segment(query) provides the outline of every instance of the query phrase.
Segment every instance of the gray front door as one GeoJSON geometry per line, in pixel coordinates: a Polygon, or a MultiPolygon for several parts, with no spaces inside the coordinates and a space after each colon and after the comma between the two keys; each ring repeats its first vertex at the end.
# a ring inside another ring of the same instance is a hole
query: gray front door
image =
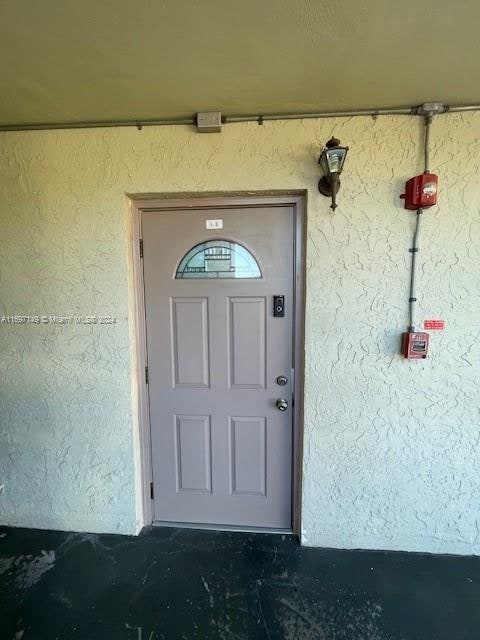
{"type": "Polygon", "coordinates": [[[142,211],[146,319],[155,521],[291,529],[292,455],[293,325],[294,313],[293,282],[294,214],[292,206],[232,207],[142,211]],[[274,316],[274,296],[284,296],[284,315],[279,308],[274,316]]]}

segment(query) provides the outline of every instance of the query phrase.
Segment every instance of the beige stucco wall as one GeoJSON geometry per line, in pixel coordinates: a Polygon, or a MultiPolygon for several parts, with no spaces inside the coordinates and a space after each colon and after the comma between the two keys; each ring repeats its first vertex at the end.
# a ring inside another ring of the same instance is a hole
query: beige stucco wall
{"type": "Polygon", "coordinates": [[[310,545],[480,553],[478,456],[480,420],[480,277],[480,114],[439,116],[433,127],[432,167],[440,174],[440,206],[425,214],[420,261],[418,318],[444,318],[447,329],[431,337],[431,357],[425,362],[404,362],[397,353],[399,336],[407,321],[408,250],[415,216],[403,210],[398,198],[406,178],[421,171],[421,119],[402,117],[372,118],[228,125],[221,134],[199,135],[187,127],[68,131],[0,134],[0,314],[111,314],[118,319],[113,326],[0,325],[1,379],[0,522],[20,526],[132,533],[135,529],[135,505],[128,305],[125,193],[308,189],[305,428],[303,511],[303,542],[310,545]],[[333,132],[351,147],[336,214],[331,214],[328,201],[316,193],[318,149],[333,132]]]}

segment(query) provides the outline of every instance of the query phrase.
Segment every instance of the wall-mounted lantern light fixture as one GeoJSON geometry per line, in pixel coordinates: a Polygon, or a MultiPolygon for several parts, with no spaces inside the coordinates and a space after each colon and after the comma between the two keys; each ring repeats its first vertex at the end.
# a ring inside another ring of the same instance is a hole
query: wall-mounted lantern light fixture
{"type": "Polygon", "coordinates": [[[324,174],[318,183],[318,187],[321,194],[332,199],[331,208],[334,212],[337,206],[336,201],[336,195],[340,187],[340,183],[339,176],[342,171],[346,156],[349,148],[340,146],[340,140],[332,137],[326,144],[319,158],[319,162],[324,174]]]}

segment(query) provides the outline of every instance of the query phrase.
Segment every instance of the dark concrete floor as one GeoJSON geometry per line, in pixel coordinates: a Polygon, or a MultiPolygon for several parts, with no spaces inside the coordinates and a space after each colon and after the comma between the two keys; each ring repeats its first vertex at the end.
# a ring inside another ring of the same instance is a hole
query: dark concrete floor
{"type": "Polygon", "coordinates": [[[108,535],[92,535],[0,528],[0,640],[127,640],[226,639],[239,640],[480,640],[480,558],[397,553],[325,550],[301,548],[293,537],[285,536],[155,528],[139,538],[108,535]]]}

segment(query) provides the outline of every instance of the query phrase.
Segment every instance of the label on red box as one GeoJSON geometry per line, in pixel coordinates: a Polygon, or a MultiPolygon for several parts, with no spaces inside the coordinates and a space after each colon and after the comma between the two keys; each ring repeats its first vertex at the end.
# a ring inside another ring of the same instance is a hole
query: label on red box
{"type": "Polygon", "coordinates": [[[443,330],[445,327],[445,320],[431,319],[429,320],[425,320],[424,323],[424,328],[427,330],[443,330]]]}

